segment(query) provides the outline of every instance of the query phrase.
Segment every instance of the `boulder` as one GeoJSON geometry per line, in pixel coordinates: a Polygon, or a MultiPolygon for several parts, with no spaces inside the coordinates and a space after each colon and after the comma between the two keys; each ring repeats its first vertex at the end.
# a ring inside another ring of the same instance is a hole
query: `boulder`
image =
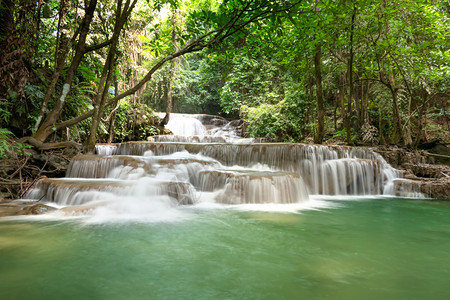
{"type": "Polygon", "coordinates": [[[425,196],[442,200],[450,200],[450,178],[446,177],[443,177],[439,179],[429,179],[421,180],[421,191],[425,196]]]}
{"type": "Polygon", "coordinates": [[[18,211],[16,215],[38,215],[50,212],[56,210],[56,208],[52,207],[42,204],[39,203],[37,204],[25,206],[22,210],[18,211]]]}
{"type": "Polygon", "coordinates": [[[22,201],[5,201],[0,203],[0,217],[10,216],[23,215],[34,215],[41,214],[56,210],[55,208],[33,201],[26,202],[22,201]]]}
{"type": "MultiPolygon", "coordinates": [[[[403,191],[412,189],[416,192],[420,192],[427,197],[445,200],[450,200],[450,166],[447,164],[435,164],[435,157],[426,152],[412,151],[403,148],[384,146],[373,149],[383,156],[387,162],[394,167],[404,171],[404,178],[408,180],[400,180],[395,182],[395,191],[398,196],[406,196],[403,191]]],[[[433,145],[430,149],[443,146],[442,145],[433,145]]],[[[441,153],[446,152],[441,150],[441,153]]],[[[438,154],[442,156],[445,154],[438,154]]]]}
{"type": "Polygon", "coordinates": [[[429,178],[435,178],[450,177],[450,166],[444,165],[422,164],[418,164],[406,163],[402,165],[403,168],[409,171],[413,174],[418,177],[429,178]]]}
{"type": "Polygon", "coordinates": [[[405,164],[430,164],[434,163],[434,159],[426,156],[421,155],[418,151],[414,151],[403,148],[399,148],[395,146],[380,146],[382,147],[373,148],[373,150],[383,156],[386,161],[395,168],[404,169],[403,166],[405,164]]]}

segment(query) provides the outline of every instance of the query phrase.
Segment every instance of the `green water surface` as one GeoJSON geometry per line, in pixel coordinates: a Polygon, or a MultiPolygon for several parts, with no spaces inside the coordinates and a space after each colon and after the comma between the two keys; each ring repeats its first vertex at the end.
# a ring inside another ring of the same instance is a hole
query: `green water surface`
{"type": "Polygon", "coordinates": [[[229,209],[185,209],[190,218],[178,222],[85,224],[77,220],[70,220],[0,219],[0,299],[450,299],[450,203],[399,199],[369,199],[371,200],[334,201],[335,208],[287,213],[244,211],[229,209]]]}

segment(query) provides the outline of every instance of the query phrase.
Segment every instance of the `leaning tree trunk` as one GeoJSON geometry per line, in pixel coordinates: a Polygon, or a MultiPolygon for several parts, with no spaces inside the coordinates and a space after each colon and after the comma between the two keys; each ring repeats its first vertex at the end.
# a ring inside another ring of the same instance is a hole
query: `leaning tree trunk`
{"type": "Polygon", "coordinates": [[[346,108],[345,104],[346,86],[346,78],[347,76],[345,71],[342,71],[339,77],[339,93],[338,98],[339,100],[340,112],[342,120],[343,127],[341,127],[338,129],[346,128],[347,124],[346,108]]]}
{"type": "Polygon", "coordinates": [[[116,54],[119,37],[124,25],[127,20],[137,1],[135,0],[130,4],[130,0],[126,0],[125,6],[121,7],[121,0],[117,5],[116,19],[113,36],[111,42],[106,62],[103,69],[95,104],[90,133],[85,145],[85,151],[88,153],[94,153],[97,131],[99,127],[104,110],[107,105],[109,85],[111,85],[113,74],[114,61],[116,54]]]}
{"type": "Polygon", "coordinates": [[[64,107],[67,96],[70,91],[72,82],[76,71],[86,51],[86,40],[90,25],[93,18],[94,12],[97,4],[97,0],[91,0],[85,11],[85,16],[81,24],[79,37],[75,53],[67,73],[63,86],[62,93],[59,98],[58,98],[54,107],[41,124],[38,129],[33,135],[33,138],[43,143],[53,131],[54,126],[58,121],[64,107]]]}
{"type": "MultiPolygon", "coordinates": [[[[116,96],[105,103],[104,107],[111,105],[117,101],[133,94],[144,86],[152,77],[154,73],[162,67],[165,63],[188,53],[193,53],[220,43],[237,32],[241,31],[249,24],[269,17],[276,13],[286,12],[296,5],[296,4],[281,7],[274,10],[270,3],[261,4],[260,10],[253,10],[249,11],[247,6],[236,8],[235,12],[231,17],[228,23],[222,27],[209,31],[195,40],[189,43],[179,50],[160,59],[135,86],[116,96]],[[244,19],[245,12],[251,15],[248,18],[244,19]]],[[[34,135],[40,139],[44,140],[53,132],[53,128],[59,130],[78,123],[90,117],[94,116],[94,109],[89,111],[71,119],[58,123],[50,123],[46,122],[46,126],[42,125],[34,135]]],[[[84,52],[99,49],[113,42],[107,41],[96,46],[87,48],[84,52]]],[[[83,36],[83,30],[80,30],[80,37],[83,36]]],[[[96,1],[98,0],[91,0],[91,3],[96,1]]],[[[61,113],[62,108],[57,112],[61,113]]],[[[85,49],[85,44],[81,43],[85,49]]]]}
{"type": "Polygon", "coordinates": [[[61,0],[59,15],[58,27],[57,34],[57,41],[55,55],[55,61],[54,70],[42,104],[34,127],[33,132],[37,131],[47,109],[47,106],[52,95],[55,89],[57,82],[64,67],[64,63],[68,55],[70,47],[68,38],[65,32],[70,29],[70,23],[65,21],[66,19],[71,2],[67,0],[61,0]]]}

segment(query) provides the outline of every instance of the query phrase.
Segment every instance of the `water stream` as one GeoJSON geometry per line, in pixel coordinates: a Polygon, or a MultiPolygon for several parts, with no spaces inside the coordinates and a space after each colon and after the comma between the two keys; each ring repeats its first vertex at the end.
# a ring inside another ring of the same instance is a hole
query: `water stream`
{"type": "MultiPolygon", "coordinates": [[[[401,173],[370,149],[293,144],[256,143],[249,139],[240,139],[230,124],[224,123],[213,126],[199,122],[204,127],[194,136],[168,136],[152,137],[149,141],[97,146],[97,154],[78,156],[72,161],[65,178],[40,180],[36,187],[25,197],[60,208],[55,212],[39,216],[0,218],[0,289],[5,299],[345,299],[447,299],[450,295],[447,286],[450,270],[450,223],[450,203],[395,197],[394,181],[401,179],[401,173]]],[[[184,119],[204,120],[205,117],[177,116],[179,124],[184,119]]],[[[418,196],[414,190],[403,190],[404,195],[418,196]]]]}
{"type": "Polygon", "coordinates": [[[382,157],[371,150],[363,148],[298,144],[256,143],[248,139],[241,140],[229,124],[211,125],[204,126],[200,119],[206,119],[205,115],[196,116],[176,115],[167,123],[173,132],[181,135],[152,137],[147,142],[130,142],[112,145],[96,145],[96,155],[84,155],[75,157],[69,167],[65,178],[41,180],[33,190],[28,193],[27,198],[73,207],[64,209],[65,213],[90,215],[120,202],[127,207],[133,204],[140,206],[162,202],[163,205],[196,204],[203,202],[240,205],[245,204],[301,204],[307,202],[314,206],[314,201],[310,200],[310,195],[345,195],[360,196],[393,194],[393,180],[401,177],[401,173],[390,166],[382,157]],[[216,135],[226,131],[228,135],[216,135]],[[196,136],[186,136],[187,132],[196,136]]]}

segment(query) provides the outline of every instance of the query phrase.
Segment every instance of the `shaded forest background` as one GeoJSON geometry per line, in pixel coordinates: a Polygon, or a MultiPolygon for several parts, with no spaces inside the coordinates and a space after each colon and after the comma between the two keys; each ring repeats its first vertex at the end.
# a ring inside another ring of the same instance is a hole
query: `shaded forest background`
{"type": "Polygon", "coordinates": [[[450,52],[450,5],[448,1],[400,0],[394,1],[380,0],[228,1],[210,0],[174,1],[118,0],[114,1],[96,0],[0,0],[0,156],[4,156],[11,146],[26,154],[26,147],[48,149],[69,143],[83,143],[87,152],[92,151],[96,142],[117,142],[138,139],[161,133],[161,120],[154,115],[154,111],[217,114],[230,119],[242,118],[246,121],[248,135],[276,141],[328,143],[345,143],[351,145],[395,144],[414,148],[431,140],[449,144],[450,52]],[[13,136],[24,139],[17,141],[10,140],[13,136]]]}

